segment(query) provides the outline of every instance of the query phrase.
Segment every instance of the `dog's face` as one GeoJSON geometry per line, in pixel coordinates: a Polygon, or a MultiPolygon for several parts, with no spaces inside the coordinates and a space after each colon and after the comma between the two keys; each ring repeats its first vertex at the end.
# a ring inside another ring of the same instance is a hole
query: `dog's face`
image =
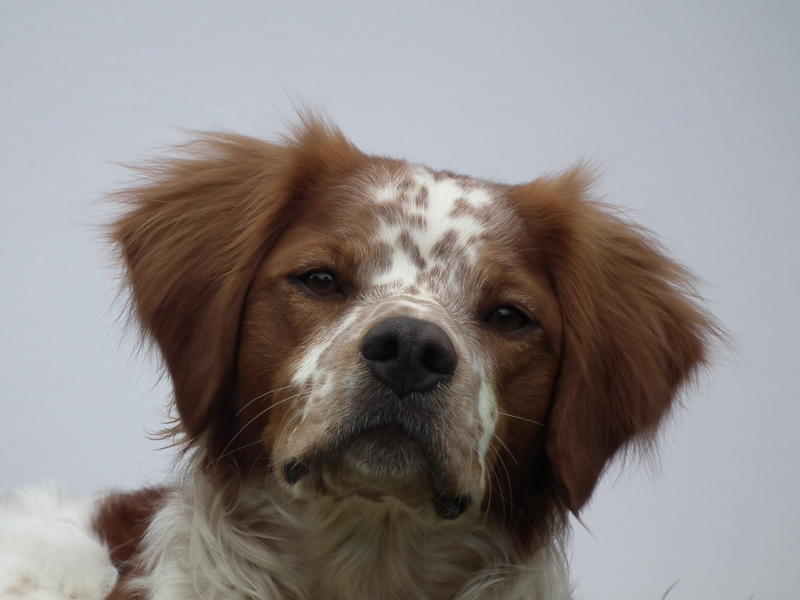
{"type": "Polygon", "coordinates": [[[309,198],[266,256],[255,277],[244,312],[238,382],[241,418],[258,421],[264,444],[283,480],[301,493],[314,492],[402,497],[405,501],[433,504],[443,516],[457,516],[474,500],[480,500],[497,468],[495,452],[529,452],[495,445],[500,419],[520,418],[530,442],[540,438],[558,358],[561,318],[545,274],[527,268],[519,223],[514,218],[503,188],[396,163],[369,161],[335,185],[309,198]],[[511,398],[527,397],[526,406],[515,406],[511,398]]]}
{"type": "Polygon", "coordinates": [[[295,496],[361,496],[377,503],[392,498],[419,512],[453,520],[467,510],[493,513],[528,530],[569,508],[576,512],[588,498],[607,461],[625,442],[656,427],[682,383],[702,360],[709,322],[684,294],[685,273],[656,250],[644,234],[583,198],[585,182],[579,171],[521,186],[492,184],[361,153],[337,132],[312,122],[283,147],[231,136],[212,137],[196,147],[196,156],[157,167],[154,183],[125,193],[133,209],[115,224],[114,237],[122,247],[139,320],[160,346],[175,387],[175,399],[189,444],[203,444],[210,465],[229,464],[242,476],[267,478],[295,496]]]}

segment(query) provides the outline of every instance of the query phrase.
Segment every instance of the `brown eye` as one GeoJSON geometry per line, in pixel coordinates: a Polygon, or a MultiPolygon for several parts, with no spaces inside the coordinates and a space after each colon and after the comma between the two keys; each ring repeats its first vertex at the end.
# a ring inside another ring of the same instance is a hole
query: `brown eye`
{"type": "Polygon", "coordinates": [[[298,281],[309,291],[320,296],[328,296],[341,293],[341,288],[335,275],[330,272],[322,270],[314,270],[303,274],[298,277],[298,281]]]}
{"type": "Polygon", "coordinates": [[[486,320],[491,327],[499,332],[512,333],[518,332],[528,328],[533,325],[532,321],[520,311],[514,308],[506,306],[502,306],[493,310],[488,316],[486,320]]]}

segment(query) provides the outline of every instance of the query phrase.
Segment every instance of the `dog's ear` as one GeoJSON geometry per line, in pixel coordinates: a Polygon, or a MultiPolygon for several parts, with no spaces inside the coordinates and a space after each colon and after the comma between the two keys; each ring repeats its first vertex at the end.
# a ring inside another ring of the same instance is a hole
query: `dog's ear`
{"type": "Polygon", "coordinates": [[[631,440],[642,439],[653,433],[672,405],[682,385],[705,360],[708,340],[716,334],[716,328],[698,304],[688,272],[667,257],[647,231],[628,222],[608,208],[585,197],[591,179],[583,169],[577,168],[558,177],[537,180],[512,190],[530,233],[530,242],[543,253],[562,313],[563,335],[561,364],[546,429],[546,450],[558,494],[565,507],[576,513],[587,502],[609,459],[631,440]]]}
{"type": "Polygon", "coordinates": [[[126,204],[128,210],[112,224],[111,235],[124,262],[135,313],[145,333],[157,342],[174,386],[174,397],[183,429],[190,439],[197,438],[232,391],[240,323],[246,294],[260,261],[303,202],[320,185],[354,168],[363,155],[336,130],[314,119],[307,119],[292,138],[279,145],[231,134],[207,134],[180,148],[180,155],[144,168],[145,183],[115,196],[126,204]]]}

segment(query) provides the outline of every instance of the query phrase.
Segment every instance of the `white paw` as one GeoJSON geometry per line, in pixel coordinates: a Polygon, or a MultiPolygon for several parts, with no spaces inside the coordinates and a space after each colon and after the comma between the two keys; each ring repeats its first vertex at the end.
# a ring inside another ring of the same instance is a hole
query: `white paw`
{"type": "Polygon", "coordinates": [[[65,502],[53,488],[41,487],[18,491],[0,499],[0,600],[103,600],[114,586],[117,576],[106,549],[93,533],[91,526],[94,505],[92,501],[78,502],[65,502]]]}

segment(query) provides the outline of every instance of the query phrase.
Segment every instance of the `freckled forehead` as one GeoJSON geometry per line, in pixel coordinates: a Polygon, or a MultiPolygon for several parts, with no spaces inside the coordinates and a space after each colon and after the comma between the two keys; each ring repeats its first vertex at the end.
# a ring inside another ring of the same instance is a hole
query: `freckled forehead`
{"type": "Polygon", "coordinates": [[[420,165],[402,165],[391,168],[378,168],[360,177],[354,187],[359,211],[377,222],[379,235],[407,232],[416,242],[427,246],[433,244],[452,231],[465,242],[469,241],[474,245],[485,240],[488,233],[498,233],[510,229],[511,215],[504,198],[504,186],[445,172],[437,172],[420,165]]]}
{"type": "Polygon", "coordinates": [[[508,242],[516,226],[504,196],[503,186],[442,172],[435,172],[421,166],[399,165],[391,168],[377,168],[356,178],[348,195],[350,200],[342,206],[346,214],[332,219],[332,233],[337,232],[343,237],[359,238],[377,256],[363,267],[365,278],[375,289],[381,288],[381,294],[406,293],[412,289],[441,300],[462,297],[467,294],[468,274],[486,262],[485,251],[490,246],[510,248],[508,242]]]}
{"type": "Polygon", "coordinates": [[[391,161],[373,163],[336,189],[333,200],[319,209],[327,214],[329,227],[328,232],[355,235],[370,233],[367,221],[385,225],[402,226],[432,235],[448,225],[476,233],[500,225],[508,225],[509,212],[504,201],[505,186],[446,172],[437,172],[421,165],[412,165],[391,161]]]}
{"type": "Polygon", "coordinates": [[[490,206],[497,203],[497,197],[500,186],[492,185],[478,180],[441,172],[434,172],[422,166],[404,166],[394,173],[377,175],[365,191],[368,197],[379,206],[403,207],[408,212],[429,220],[428,227],[438,222],[459,220],[468,217],[473,220],[485,223],[491,216],[490,206]]]}
{"type": "Polygon", "coordinates": [[[428,208],[434,211],[453,207],[456,202],[466,203],[475,208],[486,206],[494,199],[488,185],[477,180],[430,170],[421,166],[408,166],[375,182],[373,190],[374,200],[379,203],[388,203],[407,201],[413,201],[417,208],[428,208]]]}

